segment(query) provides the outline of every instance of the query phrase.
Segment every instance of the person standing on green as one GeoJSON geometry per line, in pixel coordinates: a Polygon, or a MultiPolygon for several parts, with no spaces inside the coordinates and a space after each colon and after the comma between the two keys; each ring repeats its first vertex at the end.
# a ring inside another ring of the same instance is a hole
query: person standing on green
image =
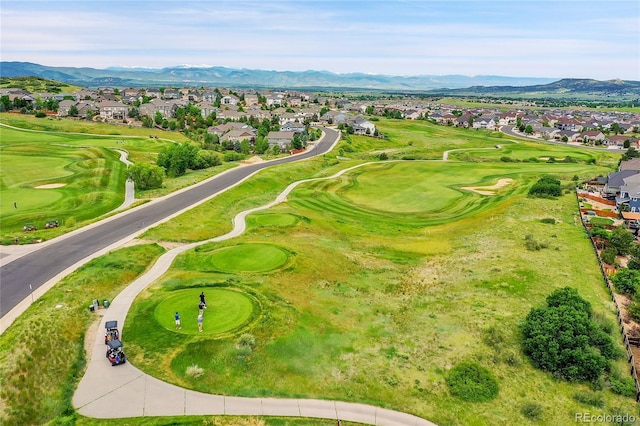
{"type": "Polygon", "coordinates": [[[202,332],[203,330],[203,315],[201,314],[199,315],[198,315],[197,319],[199,332],[202,332]]]}
{"type": "Polygon", "coordinates": [[[176,329],[181,329],[181,321],[180,317],[179,312],[176,312],[174,316],[175,321],[176,329]]]}

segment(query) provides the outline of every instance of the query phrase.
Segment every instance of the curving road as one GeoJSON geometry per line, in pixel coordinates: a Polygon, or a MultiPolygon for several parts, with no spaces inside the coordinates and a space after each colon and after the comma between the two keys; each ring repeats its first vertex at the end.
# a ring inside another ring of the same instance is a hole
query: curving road
{"type": "MultiPolygon", "coordinates": [[[[48,244],[5,265],[0,268],[0,319],[4,319],[6,314],[46,283],[80,262],[90,259],[97,253],[124,239],[131,238],[149,228],[207,200],[219,193],[241,182],[260,170],[271,166],[305,159],[328,152],[339,141],[340,133],[332,129],[322,128],[324,135],[313,147],[303,153],[266,162],[237,167],[191,187],[107,219],[52,241],[48,244]]],[[[7,326],[4,320],[3,328],[7,326]]]]}

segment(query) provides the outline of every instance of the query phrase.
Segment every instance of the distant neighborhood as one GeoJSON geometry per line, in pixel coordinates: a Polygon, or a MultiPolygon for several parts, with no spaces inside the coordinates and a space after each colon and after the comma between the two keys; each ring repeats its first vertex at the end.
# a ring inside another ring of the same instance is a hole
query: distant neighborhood
{"type": "Polygon", "coordinates": [[[311,124],[334,126],[350,134],[380,136],[375,124],[376,116],[410,120],[427,120],[442,125],[495,131],[505,126],[533,138],[570,144],[600,146],[615,149],[640,148],[640,140],[637,136],[640,128],[640,113],[569,109],[543,109],[527,103],[514,104],[507,108],[464,108],[447,104],[446,100],[426,100],[407,96],[399,99],[356,100],[329,94],[314,94],[297,91],[268,91],[195,88],[127,88],[103,87],[96,89],[83,89],[73,93],[31,93],[24,89],[12,88],[0,88],[0,110],[105,122],[124,125],[172,130],[206,129],[205,139],[232,147],[243,140],[254,146],[258,138],[268,144],[268,150],[277,147],[282,151],[299,148],[306,143],[308,138],[296,139],[296,135],[306,134],[307,127],[311,124]],[[268,134],[260,134],[256,124],[266,120],[270,123],[268,134]]]}

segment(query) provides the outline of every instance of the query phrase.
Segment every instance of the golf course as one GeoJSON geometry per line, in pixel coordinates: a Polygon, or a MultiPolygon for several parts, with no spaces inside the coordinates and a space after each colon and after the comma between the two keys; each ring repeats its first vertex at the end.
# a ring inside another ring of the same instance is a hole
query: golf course
{"type": "MultiPolygon", "coordinates": [[[[166,382],[202,392],[221,395],[324,399],[368,404],[412,414],[442,425],[545,424],[574,425],[576,413],[608,414],[639,413],[635,400],[612,392],[612,382],[628,377],[629,365],[621,354],[598,383],[565,382],[535,368],[522,351],[521,324],[531,309],[542,306],[550,292],[572,286],[593,307],[595,321],[610,334],[623,354],[623,343],[616,326],[616,316],[593,249],[581,223],[574,188],[581,182],[613,171],[620,154],[510,139],[502,134],[381,118],[376,125],[385,138],[348,135],[328,154],[300,162],[267,168],[231,189],[145,232],[132,244],[94,260],[68,276],[30,307],[0,338],[0,357],[2,412],[7,424],[29,419],[34,423],[105,425],[114,422],[86,418],[73,411],[70,400],[86,361],[84,341],[96,319],[86,308],[87,294],[111,299],[143,272],[168,248],[227,234],[235,214],[270,203],[293,182],[302,181],[280,204],[248,216],[246,232],[231,239],[203,244],[178,256],[169,271],[136,296],[123,329],[129,361],[139,369],[166,382]],[[452,370],[469,365],[480,367],[495,383],[489,400],[474,402],[452,392],[452,370]],[[562,195],[554,198],[530,198],[527,191],[540,177],[550,175],[562,181],[562,195]],[[64,330],[67,343],[46,362],[39,356],[51,349],[46,329],[64,330]],[[197,331],[198,295],[203,291],[207,299],[202,332],[197,331]],[[172,317],[176,311],[182,315],[182,328],[177,330],[172,317]],[[524,242],[538,241],[539,250],[530,250],[524,242]]],[[[40,152],[27,143],[33,136],[2,127],[2,155],[16,155],[18,164],[2,170],[2,223],[19,228],[22,222],[72,217],[78,222],[105,213],[122,202],[123,165],[106,145],[109,139],[55,134],[37,136],[51,142],[40,152]],[[40,184],[65,183],[44,200],[29,194],[40,184]],[[85,185],[95,189],[95,211],[82,207],[87,193],[72,190],[85,185]],[[21,216],[12,205],[15,199],[38,214],[21,216]],[[30,158],[41,163],[42,173],[23,170],[30,158]]],[[[126,425],[202,424],[329,425],[335,421],[262,417],[258,419],[197,416],[162,418],[128,418],[126,425]]],[[[120,135],[114,141],[157,143],[120,135]]]]}

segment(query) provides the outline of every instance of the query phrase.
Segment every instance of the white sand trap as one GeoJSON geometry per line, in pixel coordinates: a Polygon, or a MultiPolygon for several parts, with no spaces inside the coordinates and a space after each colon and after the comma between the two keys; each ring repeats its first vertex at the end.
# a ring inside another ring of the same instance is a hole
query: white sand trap
{"type": "Polygon", "coordinates": [[[471,187],[462,187],[461,189],[472,191],[482,195],[495,195],[495,190],[499,189],[506,186],[511,183],[514,179],[508,178],[501,179],[495,184],[491,186],[471,187]]]}
{"type": "Polygon", "coordinates": [[[41,185],[34,188],[38,189],[47,189],[58,188],[66,186],[66,184],[59,183],[55,183],[53,184],[49,184],[41,185]]]}

